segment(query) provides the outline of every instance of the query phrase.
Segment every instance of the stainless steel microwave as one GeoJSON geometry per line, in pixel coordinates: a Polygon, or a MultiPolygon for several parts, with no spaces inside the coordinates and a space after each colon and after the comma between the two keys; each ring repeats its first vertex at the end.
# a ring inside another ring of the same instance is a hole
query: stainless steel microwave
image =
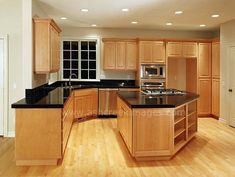
{"type": "Polygon", "coordinates": [[[159,64],[142,64],[141,67],[141,78],[144,79],[149,79],[156,78],[160,79],[161,78],[165,78],[165,65],[159,64]]]}

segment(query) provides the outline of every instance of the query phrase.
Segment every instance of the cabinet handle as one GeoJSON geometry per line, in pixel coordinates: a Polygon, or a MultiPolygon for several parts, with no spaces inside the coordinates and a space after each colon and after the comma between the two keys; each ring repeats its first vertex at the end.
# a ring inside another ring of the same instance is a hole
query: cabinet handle
{"type": "Polygon", "coordinates": [[[234,90],[230,89],[227,91],[231,92],[234,90]]]}

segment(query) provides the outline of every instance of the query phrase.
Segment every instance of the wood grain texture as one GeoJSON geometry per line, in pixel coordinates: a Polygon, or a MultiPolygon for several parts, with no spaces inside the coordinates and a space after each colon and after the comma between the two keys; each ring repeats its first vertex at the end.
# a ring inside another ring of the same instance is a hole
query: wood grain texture
{"type": "Polygon", "coordinates": [[[130,155],[116,127],[116,119],[96,119],[84,122],[74,124],[72,128],[71,134],[64,158],[63,163],[58,166],[45,166],[23,167],[18,167],[15,165],[14,152],[14,138],[0,138],[0,176],[5,177],[59,177],[78,177],[97,176],[118,177],[122,176],[135,177],[193,177],[198,176],[213,177],[217,176],[222,177],[230,177],[234,176],[235,153],[234,149],[235,145],[235,129],[221,123],[215,119],[207,118],[205,119],[199,119],[199,131],[195,137],[172,159],[168,161],[160,161],[136,162],[130,155]]]}
{"type": "Polygon", "coordinates": [[[62,109],[16,109],[16,128],[15,151],[15,156],[16,160],[20,160],[21,162],[24,160],[56,160],[62,157],[61,151],[62,153],[61,144],[62,146],[61,131],[61,123],[62,109]]]}

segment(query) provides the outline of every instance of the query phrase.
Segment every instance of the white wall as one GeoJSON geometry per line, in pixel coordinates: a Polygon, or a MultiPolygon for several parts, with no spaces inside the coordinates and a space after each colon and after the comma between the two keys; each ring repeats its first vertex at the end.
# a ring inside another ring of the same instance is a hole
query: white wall
{"type": "Polygon", "coordinates": [[[9,40],[9,96],[9,110],[8,131],[11,131],[10,132],[14,131],[14,127],[15,123],[14,118],[14,110],[10,108],[10,104],[24,97],[25,90],[24,85],[24,75],[23,68],[24,63],[22,57],[22,4],[22,0],[1,0],[0,9],[0,23],[1,25],[0,30],[0,34],[3,35],[8,34],[9,40]]]}
{"type": "Polygon", "coordinates": [[[235,20],[232,20],[221,25],[220,30],[220,42],[221,40],[220,47],[221,51],[220,56],[221,60],[220,61],[220,67],[221,71],[220,72],[221,76],[220,95],[221,95],[220,100],[220,117],[226,121],[227,123],[229,120],[228,114],[229,112],[228,107],[229,109],[228,100],[228,95],[227,97],[229,86],[229,79],[228,81],[229,76],[228,69],[230,65],[228,56],[227,55],[227,46],[231,44],[235,44],[235,20]]]}
{"type": "MultiPolygon", "coordinates": [[[[76,37],[80,38],[93,37],[99,37],[100,39],[105,38],[159,38],[164,39],[162,38],[173,39],[195,39],[195,38],[199,39],[210,38],[214,37],[215,34],[211,32],[206,32],[184,31],[172,31],[155,30],[133,29],[123,29],[101,28],[88,28],[68,27],[62,27],[62,36],[65,37],[76,37]]],[[[101,69],[101,79],[131,79],[135,79],[135,73],[133,72],[123,72],[115,71],[117,72],[111,71],[105,71],[103,70],[102,51],[101,53],[101,63],[100,61],[101,69]]],[[[101,44],[101,52],[103,48],[101,44]]]]}

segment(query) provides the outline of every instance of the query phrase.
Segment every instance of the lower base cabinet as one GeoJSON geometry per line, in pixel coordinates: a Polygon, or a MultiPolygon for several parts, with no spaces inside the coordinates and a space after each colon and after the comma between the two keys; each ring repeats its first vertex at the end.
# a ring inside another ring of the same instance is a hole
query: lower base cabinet
{"type": "Polygon", "coordinates": [[[210,116],[211,114],[211,78],[201,78],[203,79],[199,79],[198,84],[198,94],[200,95],[198,105],[198,112],[199,116],[210,116]]]}
{"type": "Polygon", "coordinates": [[[220,112],[220,79],[212,79],[212,115],[218,118],[219,118],[220,112]]]}
{"type": "Polygon", "coordinates": [[[75,90],[73,94],[74,96],[74,117],[77,118],[81,118],[90,116],[95,115],[97,115],[98,109],[98,91],[95,87],[95,89],[89,89],[75,90]]]}
{"type": "Polygon", "coordinates": [[[197,131],[197,100],[194,100],[176,108],[130,108],[119,96],[117,100],[118,114],[117,123],[118,129],[131,155],[137,160],[168,160],[192,139],[197,131]]]}

